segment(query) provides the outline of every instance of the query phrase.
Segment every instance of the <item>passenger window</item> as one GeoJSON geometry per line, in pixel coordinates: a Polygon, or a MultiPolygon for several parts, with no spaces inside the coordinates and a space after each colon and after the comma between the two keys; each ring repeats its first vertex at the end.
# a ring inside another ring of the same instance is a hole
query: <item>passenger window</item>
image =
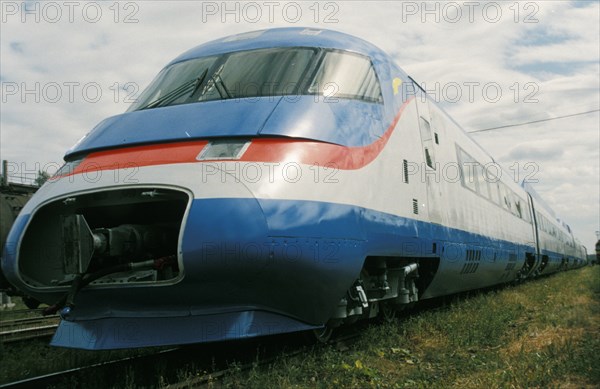
{"type": "Polygon", "coordinates": [[[487,173],[484,169],[484,173],[486,174],[486,181],[488,182],[488,186],[490,191],[490,198],[495,204],[500,205],[501,205],[500,200],[500,198],[498,190],[498,180],[495,176],[488,172],[487,173]]]}
{"type": "Polygon", "coordinates": [[[485,172],[482,165],[481,164],[477,164],[475,168],[475,177],[478,182],[478,186],[480,194],[484,197],[488,199],[490,199],[490,194],[488,185],[488,181],[487,181],[485,176],[485,172]]]}
{"type": "Polygon", "coordinates": [[[519,218],[523,218],[523,213],[521,207],[521,203],[520,198],[513,194],[515,205],[515,215],[519,217],[519,218]]]}
{"type": "Polygon", "coordinates": [[[420,117],[420,130],[424,153],[426,163],[430,168],[435,169],[435,161],[433,151],[432,137],[431,132],[431,128],[429,122],[422,117],[420,117]]]}
{"type": "Polygon", "coordinates": [[[503,207],[508,210],[512,212],[512,203],[510,198],[510,194],[508,188],[506,188],[504,184],[499,184],[500,191],[502,203],[503,207]]]}
{"type": "Polygon", "coordinates": [[[523,220],[527,221],[527,222],[531,223],[531,220],[529,212],[528,202],[520,198],[519,198],[521,206],[522,216],[523,220]]]}
{"type": "Polygon", "coordinates": [[[476,193],[478,192],[477,187],[477,183],[475,175],[477,162],[471,157],[467,154],[464,151],[460,150],[460,164],[462,185],[476,193]]]}

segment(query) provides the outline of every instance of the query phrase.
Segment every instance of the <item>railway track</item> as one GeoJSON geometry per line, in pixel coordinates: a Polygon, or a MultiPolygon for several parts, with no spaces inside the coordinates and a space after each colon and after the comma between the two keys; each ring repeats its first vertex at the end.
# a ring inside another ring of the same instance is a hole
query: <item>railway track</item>
{"type": "Polygon", "coordinates": [[[29,316],[37,314],[39,317],[44,309],[45,308],[37,308],[35,309],[9,309],[1,311],[2,315],[2,317],[15,316],[29,316]]]}
{"type": "Polygon", "coordinates": [[[0,321],[0,342],[5,343],[13,342],[51,336],[55,332],[60,319],[57,315],[52,317],[36,317],[7,320],[0,321]]]}
{"type": "Polygon", "coordinates": [[[20,388],[18,389],[47,387],[59,383],[70,376],[91,371],[91,370],[103,368],[111,368],[122,364],[131,363],[135,361],[145,362],[158,357],[167,357],[171,354],[181,350],[178,348],[171,348],[173,349],[162,350],[156,353],[152,354],[135,357],[129,357],[90,365],[66,370],[47,374],[0,385],[0,389],[5,389],[9,388],[13,389],[20,388]]]}
{"type": "MultiPolygon", "coordinates": [[[[259,346],[260,341],[252,340],[241,346],[234,342],[219,344],[185,347],[179,347],[162,350],[149,354],[118,359],[114,360],[42,375],[0,385],[0,389],[17,389],[47,387],[53,385],[60,385],[71,377],[93,374],[92,371],[99,369],[109,369],[114,372],[119,368],[125,369],[135,365],[143,365],[153,370],[154,366],[165,360],[171,361],[176,360],[183,365],[193,363],[197,371],[205,372],[204,374],[191,378],[169,384],[168,388],[202,387],[206,385],[216,383],[225,377],[237,374],[242,374],[253,368],[267,365],[280,358],[290,358],[309,351],[310,347],[304,342],[298,345],[294,345],[290,351],[282,351],[278,342],[270,342],[266,348],[259,346]],[[257,359],[256,354],[260,353],[261,357],[257,359]]],[[[329,347],[337,347],[356,338],[360,335],[359,331],[338,335],[328,343],[329,347]]],[[[155,386],[155,382],[149,386],[155,386]]]]}

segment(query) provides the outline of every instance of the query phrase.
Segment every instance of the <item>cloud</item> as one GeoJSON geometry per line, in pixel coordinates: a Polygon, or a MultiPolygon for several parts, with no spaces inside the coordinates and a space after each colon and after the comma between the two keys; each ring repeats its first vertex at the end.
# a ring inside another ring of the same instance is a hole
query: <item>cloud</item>
{"type": "Polygon", "coordinates": [[[560,158],[564,151],[563,146],[555,142],[542,142],[535,144],[520,144],[512,148],[507,155],[501,158],[503,160],[517,160],[532,159],[540,162],[558,158],[560,158]]]}
{"type": "MultiPolygon", "coordinates": [[[[297,19],[293,3],[278,3],[271,11],[259,1],[260,18],[246,2],[227,2],[230,13],[221,8],[224,2],[152,2],[90,2],[84,12],[85,3],[74,2],[72,18],[64,2],[28,2],[26,7],[40,7],[40,21],[36,23],[34,14],[28,14],[24,23],[20,13],[4,12],[0,42],[2,97],[0,125],[0,153],[3,158],[30,166],[60,161],[64,152],[103,118],[123,112],[127,108],[125,84],[138,91],[146,86],[164,65],[179,54],[201,43],[231,34],[260,29],[287,26],[304,26],[334,29],[361,37],[390,53],[399,65],[434,94],[448,113],[468,131],[585,111],[600,107],[599,3],[554,1],[518,2],[361,2],[347,1],[325,2],[295,2],[301,9],[297,19]],[[46,19],[53,17],[50,3],[60,6],[61,18],[53,23],[46,19]],[[55,102],[52,98],[57,84],[62,95],[55,102]],[[456,101],[450,93],[460,87],[461,97],[456,101]],[[492,98],[497,85],[502,94],[497,101],[492,98]],[[102,9],[101,17],[94,21],[96,5],[102,9]],[[17,94],[6,93],[16,86],[17,94]],[[470,94],[467,86],[477,84],[470,94]],[[220,8],[213,14],[211,5],[220,8]]],[[[594,231],[599,228],[599,115],[592,114],[533,125],[475,134],[473,138],[508,169],[514,163],[537,162],[540,180],[535,189],[572,225],[590,249],[595,241],[594,231]]]]}

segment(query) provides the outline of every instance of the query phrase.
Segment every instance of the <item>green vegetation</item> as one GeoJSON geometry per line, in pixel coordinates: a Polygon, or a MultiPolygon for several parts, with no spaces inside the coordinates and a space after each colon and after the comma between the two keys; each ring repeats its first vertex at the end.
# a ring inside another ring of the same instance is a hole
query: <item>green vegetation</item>
{"type": "MultiPolygon", "coordinates": [[[[147,354],[154,350],[145,349],[131,350],[98,351],[76,350],[52,347],[48,346],[48,340],[36,339],[34,340],[0,345],[0,384],[37,376],[53,372],[62,371],[67,369],[139,355],[147,354]]],[[[90,381],[98,385],[97,387],[108,387],[102,382],[114,383],[116,378],[108,368],[104,377],[99,375],[92,377],[90,381]]]]}
{"type": "Polygon", "coordinates": [[[45,171],[38,170],[38,174],[34,182],[36,186],[40,187],[51,177],[49,173],[45,171]]]}
{"type": "Polygon", "coordinates": [[[598,387],[600,381],[600,267],[588,267],[580,270],[563,273],[517,286],[456,299],[446,306],[410,315],[394,324],[370,326],[361,337],[346,350],[339,351],[332,348],[316,349],[306,355],[280,360],[266,367],[256,367],[244,377],[230,375],[223,383],[225,387],[344,387],[367,388],[507,388],[548,387],[565,388],[598,387]]]}

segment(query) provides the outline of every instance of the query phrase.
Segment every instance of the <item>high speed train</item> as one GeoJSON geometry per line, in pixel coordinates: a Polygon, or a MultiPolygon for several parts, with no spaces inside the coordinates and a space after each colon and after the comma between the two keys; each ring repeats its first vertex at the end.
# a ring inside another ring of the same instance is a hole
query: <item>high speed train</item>
{"type": "Polygon", "coordinates": [[[65,153],[65,166],[31,198],[13,225],[3,252],[2,269],[8,281],[27,295],[50,305],[47,313],[59,312],[63,318],[51,344],[91,350],[208,342],[309,330],[326,339],[335,327],[369,317],[393,318],[395,313],[425,299],[529,278],[585,264],[585,249],[532,190],[516,183],[382,50],[358,38],[325,29],[287,28],[256,31],[214,40],[187,51],[165,66],[127,112],[104,120],[65,153]]]}

